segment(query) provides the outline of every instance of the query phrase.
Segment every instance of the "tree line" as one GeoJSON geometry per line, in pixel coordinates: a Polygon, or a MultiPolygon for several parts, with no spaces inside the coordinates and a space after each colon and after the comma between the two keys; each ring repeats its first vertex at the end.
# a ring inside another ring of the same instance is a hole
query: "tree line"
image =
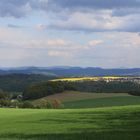
{"type": "Polygon", "coordinates": [[[46,81],[57,78],[54,76],[49,76],[37,74],[8,74],[6,75],[0,75],[0,89],[1,89],[8,92],[23,92],[25,88],[32,84],[40,83],[41,82],[46,81]]]}
{"type": "Polygon", "coordinates": [[[54,82],[49,81],[45,82],[42,82],[38,84],[34,84],[29,86],[26,88],[25,89],[22,95],[14,94],[12,95],[7,93],[0,89],[0,107],[7,107],[30,108],[58,108],[63,105],[62,104],[59,100],[51,101],[41,100],[40,104],[32,104],[32,100],[41,98],[50,95],[64,92],[66,90],[79,91],[84,92],[103,93],[128,93],[132,95],[139,96],[140,96],[140,84],[139,84],[132,82],[119,82],[114,81],[110,82],[102,81],[86,81],[70,82],[66,81],[60,82],[54,82]]]}
{"type": "Polygon", "coordinates": [[[43,97],[54,94],[61,93],[66,90],[70,90],[77,91],[86,92],[103,93],[130,93],[131,91],[135,92],[140,93],[140,84],[135,83],[131,82],[124,82],[114,81],[110,82],[102,81],[91,81],[73,82],[64,81],[62,82],[53,82],[47,81],[49,82],[45,82],[38,84],[32,85],[30,86],[24,90],[23,95],[23,99],[26,100],[42,98],[43,97]]]}

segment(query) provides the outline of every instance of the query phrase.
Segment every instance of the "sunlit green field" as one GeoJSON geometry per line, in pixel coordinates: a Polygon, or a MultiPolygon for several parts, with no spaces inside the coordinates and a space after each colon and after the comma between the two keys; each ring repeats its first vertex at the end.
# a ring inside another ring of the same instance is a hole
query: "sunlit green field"
{"type": "Polygon", "coordinates": [[[117,107],[110,107],[91,109],[70,109],[72,110],[65,109],[51,110],[47,110],[25,109],[0,109],[0,140],[95,140],[139,140],[140,138],[140,105],[117,107]]]}

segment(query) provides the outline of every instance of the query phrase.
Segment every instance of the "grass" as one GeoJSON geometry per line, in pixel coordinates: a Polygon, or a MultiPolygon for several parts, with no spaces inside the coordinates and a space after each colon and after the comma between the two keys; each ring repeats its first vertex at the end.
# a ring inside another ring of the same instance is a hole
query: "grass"
{"type": "Polygon", "coordinates": [[[133,105],[140,105],[140,97],[132,96],[122,96],[118,97],[120,96],[116,97],[118,96],[114,97],[116,96],[112,97],[114,96],[110,97],[96,98],[91,99],[87,99],[76,101],[64,102],[64,107],[67,108],[87,108],[102,107],[118,106],[133,105]]]}
{"type": "Polygon", "coordinates": [[[69,109],[51,110],[21,109],[0,109],[0,140],[95,140],[139,140],[140,138],[140,105],[134,105],[136,106],[113,107],[100,108],[92,109],[69,109]]]}
{"type": "Polygon", "coordinates": [[[92,99],[103,98],[118,97],[123,97],[132,96],[126,93],[92,93],[86,92],[70,91],[65,91],[65,92],[52,95],[50,95],[46,97],[39,99],[33,101],[34,104],[38,104],[42,101],[40,100],[45,100],[50,101],[56,99],[60,100],[62,102],[67,102],[74,101],[83,100],[92,99]]]}

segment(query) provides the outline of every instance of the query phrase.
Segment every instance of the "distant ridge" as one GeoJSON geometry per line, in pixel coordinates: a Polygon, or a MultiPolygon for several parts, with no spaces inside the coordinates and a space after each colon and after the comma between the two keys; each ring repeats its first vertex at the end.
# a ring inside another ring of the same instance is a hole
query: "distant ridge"
{"type": "Polygon", "coordinates": [[[45,75],[62,76],[72,76],[70,77],[79,76],[96,76],[113,75],[134,76],[140,76],[140,68],[119,68],[107,69],[96,67],[85,67],[87,68],[79,67],[63,66],[45,67],[36,67],[32,66],[30,67],[26,67],[8,68],[0,68],[0,75],[11,74],[16,74],[14,73],[21,74],[41,74],[45,75]]]}

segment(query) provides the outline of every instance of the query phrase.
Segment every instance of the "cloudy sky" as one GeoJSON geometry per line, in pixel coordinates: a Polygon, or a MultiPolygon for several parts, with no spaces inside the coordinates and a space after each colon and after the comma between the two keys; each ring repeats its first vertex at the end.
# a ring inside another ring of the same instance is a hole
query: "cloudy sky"
{"type": "Polygon", "coordinates": [[[32,66],[80,66],[87,67],[85,66],[110,68],[123,67],[140,67],[140,0],[70,0],[0,0],[0,67],[32,66]]]}

